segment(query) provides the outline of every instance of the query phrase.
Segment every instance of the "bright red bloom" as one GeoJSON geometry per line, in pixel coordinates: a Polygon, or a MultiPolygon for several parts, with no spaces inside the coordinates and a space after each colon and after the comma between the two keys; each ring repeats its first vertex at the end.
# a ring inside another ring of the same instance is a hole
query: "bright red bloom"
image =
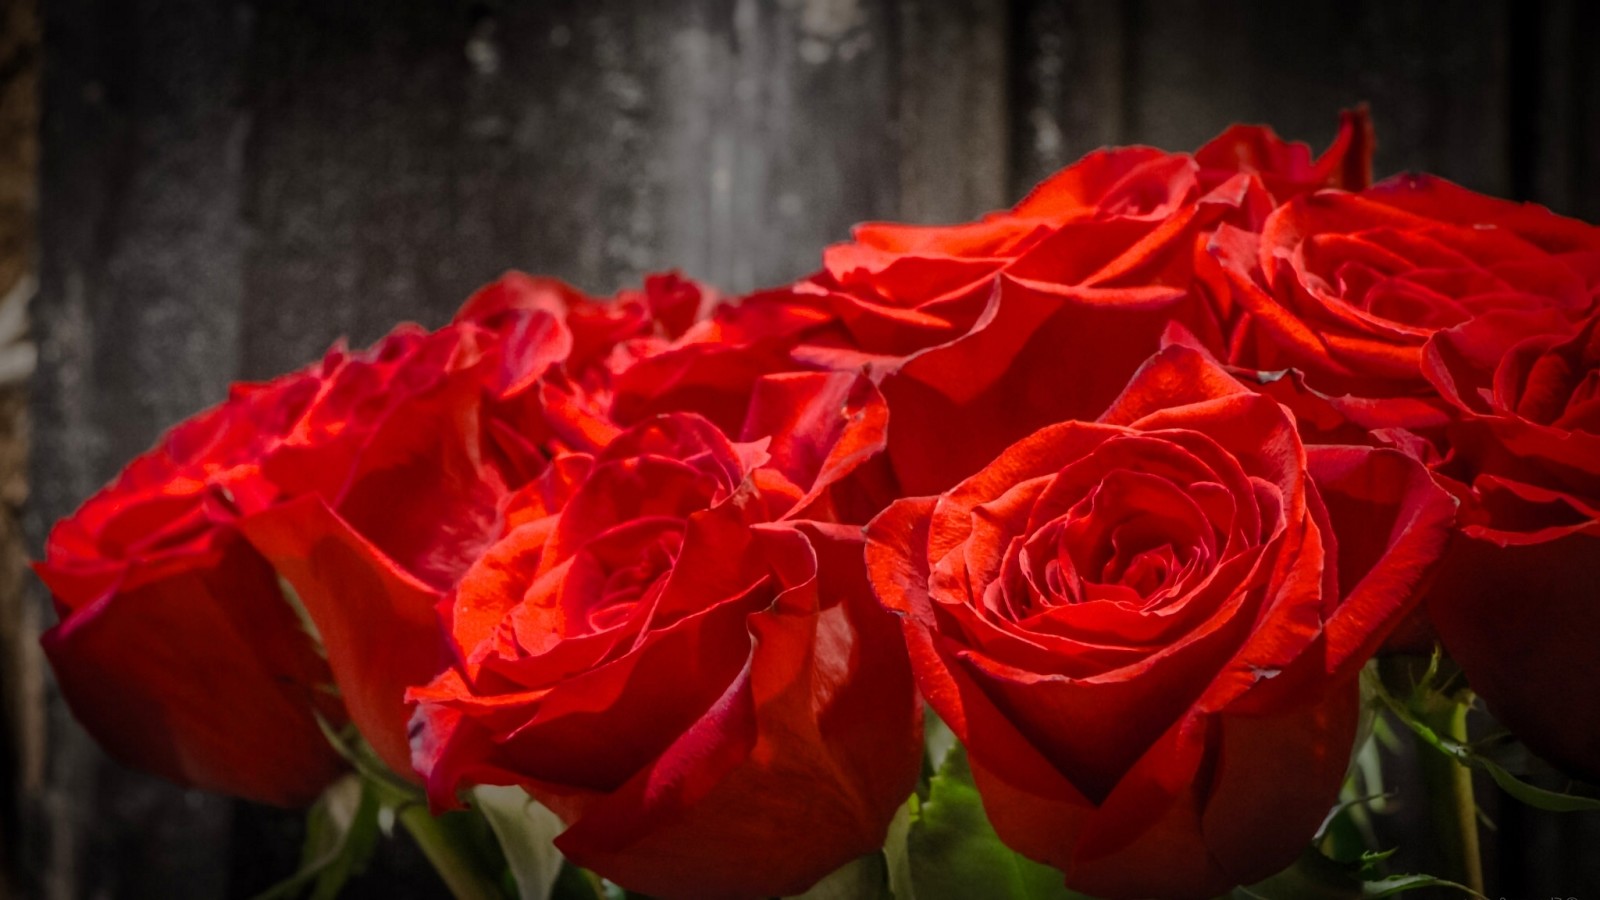
{"type": "MultiPolygon", "coordinates": [[[[542,473],[549,458],[569,448],[600,446],[618,431],[597,401],[610,391],[614,357],[644,354],[689,326],[698,314],[701,289],[675,276],[653,276],[641,292],[625,291],[608,304],[559,282],[511,273],[470,297],[452,324],[429,339],[458,347],[448,366],[423,362],[388,389],[393,412],[370,430],[341,492],[307,491],[250,517],[242,526],[251,541],[295,588],[322,637],[330,665],[356,727],[394,772],[412,775],[405,690],[431,680],[449,665],[452,653],[435,608],[507,527],[505,509],[517,489],[542,473]]],[[[276,468],[274,476],[287,485],[327,467],[326,448],[317,444],[276,468]]]]}
{"type": "Polygon", "coordinates": [[[1233,364],[1256,370],[1296,369],[1304,384],[1293,384],[1310,399],[1296,403],[1297,411],[1331,429],[1344,419],[1363,429],[1440,427],[1451,415],[1422,372],[1423,348],[1433,335],[1496,311],[1542,311],[1572,322],[1592,311],[1600,291],[1600,229],[1552,214],[1540,207],[1488,198],[1435,178],[1407,174],[1358,193],[1331,191],[1294,199],[1273,213],[1258,234],[1224,227],[1216,235],[1212,250],[1228,273],[1237,314],[1226,359],[1233,364]]]}
{"type": "Polygon", "coordinates": [[[1046,423],[1095,415],[1113,399],[1135,367],[1158,348],[1161,332],[1178,321],[1212,347],[1220,347],[1220,330],[1205,284],[1215,264],[1202,250],[1209,234],[1224,223],[1255,229],[1278,202],[1325,186],[1364,187],[1370,142],[1365,116],[1350,114],[1330,152],[1314,161],[1305,145],[1285,143],[1266,129],[1237,127],[1190,156],[1137,147],[1095,152],[1041,184],[1014,208],[962,226],[916,226],[880,223],[858,226],[853,242],[828,248],[822,271],[790,288],[755,295],[720,312],[710,331],[719,342],[785,348],[800,365],[845,370],[864,366],[879,379],[895,418],[889,450],[895,472],[909,494],[943,489],[981,466],[1006,446],[1046,423]]]}
{"type": "Polygon", "coordinates": [[[318,713],[338,725],[346,713],[331,689],[330,673],[291,605],[284,601],[274,569],[240,536],[239,521],[297,492],[337,496],[379,421],[405,402],[406,371],[442,368],[453,351],[414,327],[402,327],[370,351],[352,354],[337,346],[320,364],[265,384],[236,386],[226,402],[181,424],[53,531],[37,571],[55,596],[61,622],[41,639],[64,693],[78,717],[105,747],[128,763],[186,783],[281,805],[309,803],[343,766],[314,720],[318,713]],[[318,465],[299,464],[316,447],[318,465]]]}
{"type": "Polygon", "coordinates": [[[347,715],[395,772],[411,773],[403,691],[436,675],[450,658],[433,606],[503,529],[503,507],[512,490],[539,474],[551,453],[616,433],[603,417],[546,390],[552,378],[564,384],[589,378],[619,352],[680,334],[699,316],[700,289],[673,276],[658,277],[609,306],[555,283],[512,274],[476,295],[453,324],[435,333],[404,325],[366,352],[336,347],[318,364],[266,384],[236,386],[227,402],[184,423],[53,531],[39,574],[55,594],[63,622],[42,639],[66,695],[81,720],[117,757],[180,781],[283,805],[308,803],[343,767],[315,720],[341,725],[347,715]],[[296,587],[327,660],[279,588],[280,575],[296,587]]]}
{"type": "Polygon", "coordinates": [[[461,664],[413,697],[419,702],[415,759],[437,803],[451,805],[458,788],[472,783],[521,784],[569,825],[556,843],[569,858],[633,890],[671,897],[769,896],[799,893],[833,869],[881,845],[889,819],[914,786],[920,749],[919,707],[894,622],[873,603],[862,572],[860,529],[797,519],[829,512],[829,488],[882,447],[886,413],[871,384],[850,374],[802,373],[760,379],[738,443],[698,414],[674,413],[644,420],[593,454],[562,454],[515,500],[509,531],[462,580],[447,613],[461,664]]]}
{"type": "Polygon", "coordinates": [[[1442,547],[1455,507],[1417,462],[1397,452],[1359,447],[1302,447],[1289,414],[1272,399],[1249,392],[1196,351],[1173,347],[1148,362],[1099,421],[1051,424],[1006,449],[989,465],[939,496],[899,500],[868,526],[868,573],[880,601],[901,616],[919,688],[965,744],[988,815],[1006,844],[1065,871],[1068,886],[1103,897],[1208,897],[1279,871],[1301,852],[1336,798],[1356,728],[1357,672],[1391,628],[1415,605],[1417,584],[1442,547]]]}

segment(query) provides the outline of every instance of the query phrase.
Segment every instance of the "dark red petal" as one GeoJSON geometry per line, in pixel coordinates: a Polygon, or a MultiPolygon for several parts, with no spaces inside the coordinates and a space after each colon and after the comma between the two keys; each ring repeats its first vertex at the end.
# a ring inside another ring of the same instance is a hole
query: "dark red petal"
{"type": "Polygon", "coordinates": [[[42,643],[63,693],[77,717],[105,748],[125,763],[189,784],[279,806],[308,805],[344,766],[314,719],[317,708],[337,727],[343,714],[326,690],[332,679],[281,593],[272,569],[235,534],[225,539],[215,565],[175,574],[121,594],[106,594],[45,634],[42,643]]]}
{"type": "Polygon", "coordinates": [[[1215,741],[1216,756],[1205,797],[1201,829],[1209,855],[1227,875],[1228,884],[1252,884],[1287,867],[1304,851],[1337,799],[1348,767],[1358,723],[1359,692],[1352,676],[1324,686],[1325,694],[1320,700],[1274,716],[1220,716],[1213,725],[1221,734],[1215,741]]]}
{"type": "Polygon", "coordinates": [[[408,731],[411,712],[404,700],[406,688],[426,684],[448,665],[449,657],[443,629],[435,611],[441,593],[416,579],[352,529],[318,497],[305,497],[242,520],[241,527],[251,542],[295,589],[321,636],[330,667],[355,726],[394,773],[413,779],[408,731]]]}
{"type": "Polygon", "coordinates": [[[1600,635],[1600,602],[1596,602],[1595,560],[1600,557],[1600,527],[1537,544],[1504,546],[1458,534],[1447,549],[1438,579],[1426,600],[1428,614],[1451,657],[1461,665],[1473,690],[1483,697],[1490,711],[1536,753],[1582,779],[1600,782],[1600,720],[1587,705],[1600,683],[1600,655],[1594,651],[1596,635],[1600,635]]]}
{"type": "Polygon", "coordinates": [[[757,382],[741,434],[743,442],[770,436],[770,464],[807,494],[798,508],[850,473],[886,446],[888,408],[880,393],[866,378],[847,372],[833,373],[796,373],[767,376],[757,382]]]}
{"type": "Polygon", "coordinates": [[[571,858],[630,888],[665,897],[742,897],[797,894],[838,866],[881,845],[890,818],[913,788],[920,749],[920,712],[894,622],[869,600],[861,573],[860,541],[847,531],[809,525],[763,529],[765,543],[774,554],[821,557],[774,563],[788,570],[799,560],[812,574],[783,593],[770,609],[748,617],[753,644],[749,666],[710,711],[657,761],[620,791],[590,806],[557,843],[571,858]],[[735,857],[707,857],[730,845],[748,849],[735,857]]]}
{"type": "Polygon", "coordinates": [[[1307,447],[1308,469],[1325,503],[1337,541],[1341,602],[1325,624],[1329,671],[1341,676],[1354,673],[1421,600],[1420,593],[1443,550],[1455,518],[1457,504],[1450,494],[1437,486],[1421,464],[1398,451],[1360,447],[1307,447]]]}
{"type": "Polygon", "coordinates": [[[894,424],[889,433],[889,453],[903,488],[908,494],[929,493],[944,489],[985,466],[1006,447],[1044,425],[1069,419],[1093,419],[1119,394],[1134,370],[1156,349],[1167,320],[1188,315],[1187,293],[1180,289],[1074,289],[1016,282],[1004,277],[988,316],[966,337],[915,356],[882,384],[894,424]]]}
{"type": "Polygon", "coordinates": [[[1128,425],[1152,413],[1170,408],[1250,392],[1220,365],[1199,351],[1180,345],[1169,345],[1142,364],[1119,395],[1099,418],[1100,422],[1116,425],[1128,425]]]}

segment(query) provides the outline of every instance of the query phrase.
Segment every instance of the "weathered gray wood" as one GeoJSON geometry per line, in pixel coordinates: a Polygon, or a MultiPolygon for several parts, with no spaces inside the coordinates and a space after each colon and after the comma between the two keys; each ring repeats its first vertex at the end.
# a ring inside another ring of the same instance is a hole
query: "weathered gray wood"
{"type": "Polygon", "coordinates": [[[1596,61],[1594,49],[1600,37],[1600,8],[1582,0],[1551,0],[1540,7],[1541,16],[1520,20],[1515,47],[1523,73],[1518,96],[1526,107],[1511,137],[1519,149],[1520,189],[1533,199],[1551,206],[1556,211],[1600,222],[1600,61],[1596,61]]]}
{"type": "Polygon", "coordinates": [[[1010,130],[1009,40],[1011,24],[1005,6],[982,0],[901,0],[899,7],[899,135],[901,147],[899,170],[900,209],[897,218],[912,222],[959,222],[1009,203],[1007,182],[1010,130]]]}
{"type": "Polygon", "coordinates": [[[253,234],[246,262],[245,372],[255,378],[310,360],[338,333],[369,342],[403,315],[439,323],[472,288],[511,267],[552,274],[604,294],[656,269],[675,266],[734,291],[794,278],[815,265],[818,247],[844,236],[850,223],[897,212],[891,19],[887,2],[756,3],[751,0],[699,0],[688,3],[514,4],[476,7],[465,3],[263,3],[251,79],[247,218],[253,234]]]}
{"type": "MultiPolygon", "coordinates": [[[[34,385],[34,444],[30,530],[37,549],[50,522],[67,513],[169,424],[221,397],[236,368],[243,236],[236,218],[243,118],[235,103],[243,34],[237,8],[228,3],[62,0],[42,9],[47,58],[43,90],[41,291],[32,309],[42,365],[34,385]]],[[[228,850],[228,800],[184,790],[109,763],[54,697],[48,715],[46,781],[24,811],[21,856],[34,891],[51,898],[94,896],[151,897],[221,894],[228,850]]]]}
{"type": "Polygon", "coordinates": [[[887,0],[724,0],[696,3],[689,27],[657,33],[656,40],[671,40],[672,63],[664,69],[658,96],[669,122],[664,144],[652,151],[661,156],[662,209],[672,217],[663,221],[660,259],[735,292],[780,283],[815,269],[822,245],[845,238],[854,221],[893,216],[898,208],[893,4],[887,0]]]}
{"type": "Polygon", "coordinates": [[[1113,0],[1020,0],[1014,4],[1011,71],[1014,96],[1011,112],[1011,193],[1014,200],[1044,178],[1096,148],[1129,142],[1129,100],[1128,67],[1131,57],[1128,29],[1132,6],[1113,0]]]}
{"type": "Polygon", "coordinates": [[[1266,122],[1285,136],[1322,146],[1334,134],[1337,110],[1368,101],[1379,137],[1375,169],[1381,176],[1409,169],[1427,170],[1491,193],[1509,193],[1507,5],[1486,0],[1450,4],[1446,15],[1439,6],[1382,2],[1279,3],[1272,0],[1194,0],[1115,2],[1108,0],[1025,0],[1021,15],[1030,25],[1020,37],[1029,54],[1017,62],[1031,100],[1021,111],[1021,151],[1037,160],[1034,179],[1098,146],[1109,143],[1145,143],[1173,150],[1193,149],[1234,122],[1266,122]]]}

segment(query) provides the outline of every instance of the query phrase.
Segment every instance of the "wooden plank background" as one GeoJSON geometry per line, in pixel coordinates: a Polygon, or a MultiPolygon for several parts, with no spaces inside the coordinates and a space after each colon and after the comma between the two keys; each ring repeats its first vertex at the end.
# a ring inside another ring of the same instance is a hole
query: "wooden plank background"
{"type": "MultiPolygon", "coordinates": [[[[43,5],[39,293],[32,312],[41,361],[33,386],[29,548],[36,553],[46,530],[173,422],[222,397],[229,380],[268,376],[307,362],[341,334],[366,343],[403,318],[439,325],[473,287],[512,267],[556,275],[603,293],[670,265],[735,292],[793,278],[814,268],[821,248],[862,219],[959,220],[1007,203],[1054,169],[1107,142],[1191,149],[1233,121],[1268,121],[1288,136],[1325,145],[1341,107],[1368,101],[1377,126],[1379,174],[1423,168],[1487,192],[1538,200],[1570,214],[1600,219],[1600,11],[1585,0],[1401,3],[1384,0],[1010,0],[525,0],[51,0],[43,5]]],[[[47,688],[31,713],[46,724],[7,754],[6,859],[16,891],[41,898],[245,896],[291,868],[299,832],[293,816],[174,787],[108,762],[47,688]]],[[[1600,865],[1577,852],[1600,842],[1594,817],[1557,819],[1492,803],[1505,820],[1489,861],[1494,881],[1532,896],[1584,895],[1600,886],[1600,865]]],[[[434,896],[442,889],[403,842],[387,850],[351,895],[434,896]]],[[[35,588],[31,615],[50,622],[47,599],[35,588]]]]}

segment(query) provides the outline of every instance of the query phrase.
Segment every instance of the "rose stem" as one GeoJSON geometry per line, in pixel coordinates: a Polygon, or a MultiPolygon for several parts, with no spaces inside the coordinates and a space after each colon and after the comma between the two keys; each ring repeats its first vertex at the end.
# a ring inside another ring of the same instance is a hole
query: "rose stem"
{"type": "MultiPolygon", "coordinates": [[[[1437,748],[1424,744],[1419,747],[1418,758],[1422,776],[1427,789],[1434,834],[1441,850],[1446,868],[1445,876],[1481,894],[1484,889],[1477,820],[1471,770],[1437,748]]],[[[1468,703],[1436,695],[1427,700],[1418,711],[1420,717],[1440,738],[1466,744],[1468,703]]]]}
{"type": "Polygon", "coordinates": [[[445,821],[430,814],[425,804],[407,802],[398,808],[397,817],[415,840],[456,900],[503,900],[504,896],[494,875],[485,871],[482,856],[466,834],[445,821]]]}

